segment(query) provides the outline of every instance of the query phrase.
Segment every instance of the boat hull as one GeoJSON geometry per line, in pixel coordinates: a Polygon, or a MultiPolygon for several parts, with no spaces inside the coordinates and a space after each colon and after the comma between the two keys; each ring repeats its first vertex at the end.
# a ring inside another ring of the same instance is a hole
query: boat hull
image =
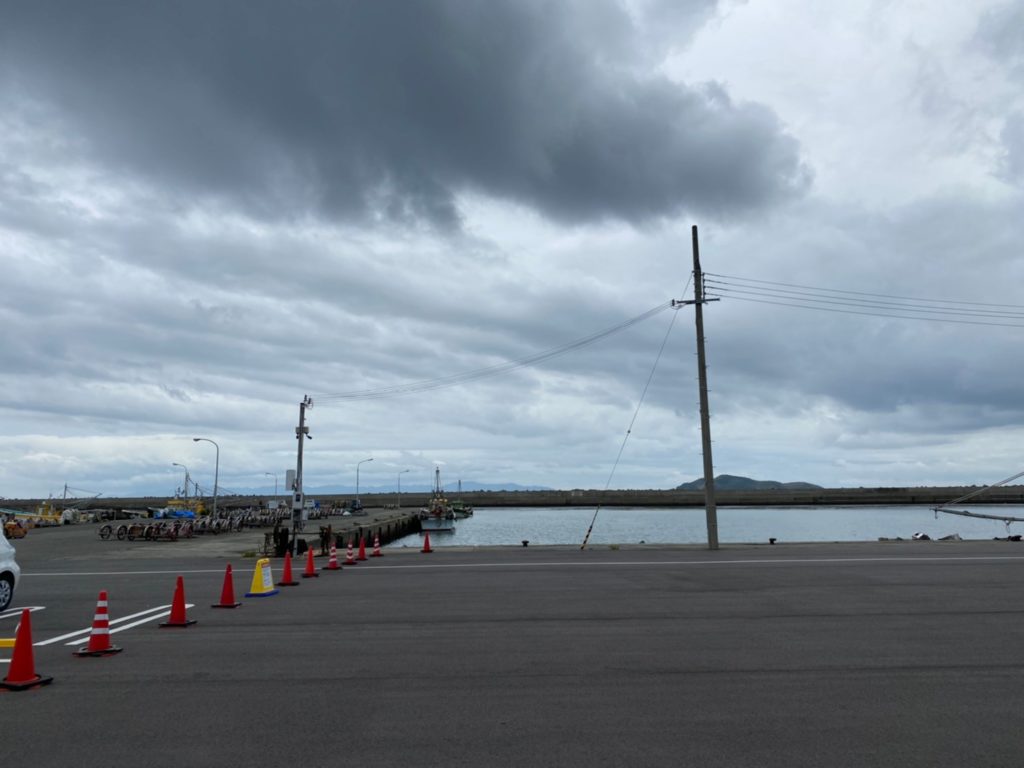
{"type": "Polygon", "coordinates": [[[454,531],[455,527],[455,521],[451,519],[437,518],[421,518],[420,522],[422,531],[454,531]]]}

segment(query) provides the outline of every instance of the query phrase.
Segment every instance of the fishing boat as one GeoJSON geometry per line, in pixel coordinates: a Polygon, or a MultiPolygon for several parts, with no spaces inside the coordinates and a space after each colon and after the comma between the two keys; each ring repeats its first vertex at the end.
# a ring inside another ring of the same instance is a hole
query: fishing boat
{"type": "Polygon", "coordinates": [[[456,516],[451,504],[444,495],[440,482],[440,468],[435,467],[435,483],[433,492],[426,506],[420,509],[419,516],[422,531],[454,531],[456,516]]]}
{"type": "Polygon", "coordinates": [[[451,507],[454,514],[457,519],[467,518],[473,515],[474,511],[473,507],[462,500],[457,499],[450,502],[451,507]]]}

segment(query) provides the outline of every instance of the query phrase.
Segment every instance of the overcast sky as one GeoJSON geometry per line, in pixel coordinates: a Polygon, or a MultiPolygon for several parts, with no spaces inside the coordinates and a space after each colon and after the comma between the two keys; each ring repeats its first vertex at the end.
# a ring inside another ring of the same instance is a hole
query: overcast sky
{"type": "Polygon", "coordinates": [[[998,0],[812,3],[784,0],[465,0],[106,2],[0,0],[0,321],[0,497],[44,497],[50,494],[167,495],[182,485],[181,463],[207,488],[213,476],[217,441],[222,489],[270,488],[295,466],[299,401],[310,394],[305,486],[354,485],[358,461],[362,488],[405,488],[428,486],[438,465],[446,488],[468,481],[577,488],[669,488],[702,476],[693,308],[666,309],[586,346],[494,375],[375,399],[348,397],[523,361],[613,328],[675,299],[692,298],[690,227],[698,224],[710,297],[705,313],[715,472],[844,487],[983,484],[1024,470],[1024,3],[998,0]]]}

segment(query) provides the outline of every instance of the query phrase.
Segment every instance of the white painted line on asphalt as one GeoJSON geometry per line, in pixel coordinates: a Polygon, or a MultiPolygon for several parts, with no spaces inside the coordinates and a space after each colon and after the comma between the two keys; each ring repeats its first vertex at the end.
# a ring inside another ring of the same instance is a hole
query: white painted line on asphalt
{"type": "MultiPolygon", "coordinates": [[[[876,557],[795,558],[734,559],[726,560],[677,560],[598,562],[569,562],[565,561],[537,562],[455,563],[440,563],[397,565],[376,564],[361,570],[368,572],[373,570],[487,568],[579,567],[665,566],[693,566],[797,564],[864,564],[881,562],[896,563],[977,562],[1024,562],[1024,555],[1014,556],[982,556],[932,556],[876,557]]],[[[346,570],[360,572],[349,565],[346,570]]]]}
{"type": "MultiPolygon", "coordinates": [[[[171,612],[171,606],[163,606],[163,608],[168,609],[126,625],[110,629],[108,633],[112,635],[117,633],[163,617],[169,616],[171,612]]],[[[64,645],[71,646],[77,645],[87,639],[88,633],[79,640],[73,640],[68,642],[64,645]]],[[[194,604],[185,603],[185,609],[193,608],[194,604]]],[[[126,619],[122,619],[118,621],[123,621],[126,619]]],[[[91,627],[89,631],[91,634],[91,627]]]]}
{"type": "MultiPolygon", "coordinates": [[[[793,564],[842,564],[965,562],[1024,562],[1024,555],[931,556],[912,555],[908,556],[797,558],[771,558],[710,560],[644,560],[585,562],[559,561],[524,562],[431,563],[392,565],[376,563],[358,570],[353,566],[345,566],[345,570],[354,571],[417,569],[515,568],[556,567],[690,566],[752,565],[793,564]]],[[[22,577],[56,577],[117,576],[207,574],[223,574],[223,569],[206,569],[188,570],[176,569],[163,571],[133,571],[22,573],[22,577]]]]}
{"type": "Polygon", "coordinates": [[[46,608],[42,606],[25,606],[15,609],[8,609],[7,611],[0,613],[0,620],[8,618],[16,618],[20,619],[23,610],[28,610],[31,612],[40,611],[46,608]]]}
{"type": "MultiPolygon", "coordinates": [[[[110,630],[111,634],[169,615],[171,606],[163,605],[109,621],[110,630]],[[141,616],[146,617],[134,623],[113,629],[113,627],[141,616]]],[[[34,646],[44,646],[72,638],[88,637],[92,630],[92,626],[46,640],[34,643],[34,646]]],[[[74,640],[66,645],[76,645],[81,640],[74,640]]],[[[186,604],[186,608],[194,607],[193,604],[186,604]]]]}
{"type": "MultiPolygon", "coordinates": [[[[35,646],[44,646],[65,640],[69,638],[82,636],[83,634],[87,636],[91,631],[91,625],[90,627],[46,640],[34,643],[35,646]]],[[[109,624],[126,621],[136,617],[149,614],[166,609],[169,606],[162,606],[150,609],[119,619],[110,621],[109,624]]]]}
{"type": "Polygon", "coordinates": [[[224,573],[224,569],[218,569],[212,570],[206,569],[188,570],[174,569],[176,570],[154,571],[130,571],[76,572],[32,573],[21,572],[21,577],[68,577],[101,576],[142,575],[170,575],[193,574],[224,573]]]}

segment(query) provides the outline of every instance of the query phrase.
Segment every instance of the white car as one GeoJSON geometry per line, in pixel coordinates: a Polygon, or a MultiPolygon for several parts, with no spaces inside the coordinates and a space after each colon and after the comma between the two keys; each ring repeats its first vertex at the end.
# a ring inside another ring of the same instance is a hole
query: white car
{"type": "Polygon", "coordinates": [[[20,575],[20,569],[15,559],[16,550],[5,537],[0,536],[0,611],[5,610],[11,604],[20,575]]]}

